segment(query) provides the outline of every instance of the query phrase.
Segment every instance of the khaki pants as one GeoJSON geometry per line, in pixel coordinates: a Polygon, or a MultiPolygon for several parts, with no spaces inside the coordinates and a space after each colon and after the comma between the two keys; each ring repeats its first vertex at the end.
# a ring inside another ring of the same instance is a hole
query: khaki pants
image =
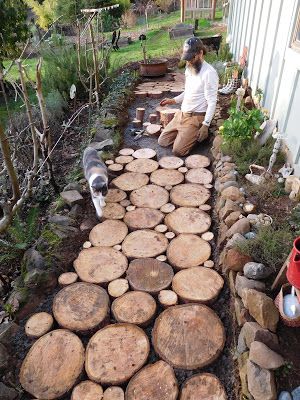
{"type": "Polygon", "coordinates": [[[173,144],[173,154],[180,156],[184,156],[188,154],[191,149],[197,141],[199,134],[199,130],[204,120],[204,115],[189,116],[179,110],[171,121],[164,129],[158,139],[158,144],[162,146],[162,147],[166,147],[173,144]]]}

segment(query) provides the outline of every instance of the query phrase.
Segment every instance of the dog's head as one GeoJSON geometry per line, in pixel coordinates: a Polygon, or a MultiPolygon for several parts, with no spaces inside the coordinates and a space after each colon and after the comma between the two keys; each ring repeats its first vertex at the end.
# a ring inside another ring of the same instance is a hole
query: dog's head
{"type": "Polygon", "coordinates": [[[104,177],[98,176],[92,181],[91,188],[93,196],[98,197],[102,195],[104,198],[107,194],[108,190],[108,184],[107,180],[104,177]]]}

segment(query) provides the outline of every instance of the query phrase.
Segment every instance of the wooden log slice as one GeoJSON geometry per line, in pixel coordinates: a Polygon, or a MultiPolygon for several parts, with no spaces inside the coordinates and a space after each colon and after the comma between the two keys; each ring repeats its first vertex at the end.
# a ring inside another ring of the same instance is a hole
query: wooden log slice
{"type": "Polygon", "coordinates": [[[158,210],[147,208],[137,208],[136,210],[130,211],[125,214],[124,221],[129,228],[129,230],[146,229],[152,229],[157,225],[161,223],[164,217],[164,214],[158,210]]]}
{"type": "Polygon", "coordinates": [[[130,205],[126,207],[126,209],[128,212],[133,211],[136,209],[136,206],[132,205],[130,205]]]}
{"type": "Polygon", "coordinates": [[[73,333],[67,330],[59,329],[48,333],[40,338],[34,343],[23,361],[20,372],[20,383],[25,390],[38,399],[45,399],[49,400],[61,397],[71,389],[82,372],[84,364],[84,348],[79,338],[73,333]]]}
{"type": "Polygon", "coordinates": [[[103,397],[103,400],[124,400],[125,398],[124,392],[122,388],[120,387],[114,386],[112,386],[105,390],[103,397]]]}
{"type": "Polygon", "coordinates": [[[214,375],[209,373],[202,373],[193,376],[185,381],[182,387],[180,396],[179,400],[227,400],[227,396],[224,388],[222,384],[218,378],[214,375]]]}
{"type": "Polygon", "coordinates": [[[182,167],[178,168],[178,171],[182,173],[186,173],[188,170],[189,169],[185,167],[182,167]]]}
{"type": "Polygon", "coordinates": [[[174,156],[165,156],[160,159],[159,162],[160,167],[164,169],[177,169],[181,167],[184,163],[184,162],[181,158],[174,156]]]}
{"type": "Polygon", "coordinates": [[[98,384],[94,382],[88,380],[82,382],[76,386],[75,387],[72,392],[71,399],[72,400],[101,400],[103,397],[103,391],[102,387],[98,384]]]}
{"type": "Polygon", "coordinates": [[[127,207],[130,205],[131,205],[131,204],[130,200],[126,199],[124,201],[123,199],[120,203],[120,205],[126,208],[127,207]]]}
{"type": "Polygon", "coordinates": [[[155,124],[151,124],[146,127],[146,131],[149,136],[157,136],[157,138],[160,134],[161,130],[161,125],[155,124]]]}
{"type": "Polygon", "coordinates": [[[192,370],[204,367],[216,360],[222,351],[225,343],[225,333],[223,325],[218,316],[209,308],[202,304],[184,304],[171,307],[162,312],[156,320],[152,333],[152,342],[155,350],[158,355],[172,366],[176,368],[181,368],[187,370],[192,370]]]}
{"type": "Polygon", "coordinates": [[[211,254],[211,247],[206,241],[202,239],[198,236],[191,234],[181,234],[175,238],[171,241],[167,250],[167,256],[170,263],[172,265],[177,269],[181,269],[199,266],[205,261],[208,260],[211,254]]]}
{"type": "Polygon", "coordinates": [[[137,159],[126,165],[125,170],[131,172],[137,172],[146,174],[151,173],[157,169],[158,169],[159,165],[157,161],[150,159],[137,159]]]}
{"type": "Polygon", "coordinates": [[[177,294],[174,291],[170,290],[162,290],[159,292],[158,299],[163,308],[167,308],[175,305],[178,304],[178,298],[177,294]]]}
{"type": "Polygon", "coordinates": [[[147,91],[136,91],[134,92],[136,97],[136,98],[141,99],[143,99],[147,97],[147,91]]]}
{"type": "Polygon", "coordinates": [[[129,258],[140,258],[155,257],[165,252],[168,246],[168,239],[162,234],[158,232],[151,230],[139,230],[132,232],[127,236],[123,242],[122,246],[122,250],[125,255],[129,258]]]}
{"type": "Polygon", "coordinates": [[[142,148],[137,150],[133,153],[133,157],[137,159],[150,159],[155,157],[157,152],[150,148],[142,148]]]}
{"type": "Polygon", "coordinates": [[[155,113],[159,116],[157,117],[160,118],[160,114],[164,109],[165,111],[165,107],[161,106],[158,106],[155,111],[157,112],[155,113]]]}
{"type": "Polygon", "coordinates": [[[123,190],[117,189],[108,189],[108,192],[105,198],[106,203],[117,203],[122,201],[126,199],[127,195],[126,194],[123,190]]]}
{"type": "Polygon", "coordinates": [[[140,108],[136,108],[136,119],[139,120],[143,121],[144,119],[145,112],[145,108],[139,107],[140,108]]]}
{"type": "Polygon", "coordinates": [[[119,172],[123,171],[123,165],[117,163],[113,163],[115,164],[108,165],[108,171],[115,173],[119,173],[119,172]]]}
{"type": "Polygon", "coordinates": [[[150,184],[133,191],[130,196],[131,203],[138,207],[144,207],[156,209],[159,209],[169,201],[169,195],[168,191],[160,186],[150,184]]]}
{"type": "Polygon", "coordinates": [[[167,226],[163,224],[160,224],[155,227],[155,231],[159,232],[164,233],[168,230],[167,226]]]}
{"type": "Polygon", "coordinates": [[[211,224],[211,220],[210,216],[203,211],[199,209],[190,207],[181,207],[168,214],[165,218],[165,223],[169,229],[177,234],[183,233],[187,233],[200,234],[207,231],[211,224]]]}
{"type": "Polygon", "coordinates": [[[161,98],[163,94],[162,91],[156,90],[150,90],[152,91],[148,91],[148,95],[150,98],[157,99],[161,98]]]}
{"type": "Polygon", "coordinates": [[[193,168],[195,169],[191,169],[185,174],[185,178],[186,182],[191,183],[200,184],[204,185],[209,183],[213,181],[213,177],[212,173],[208,170],[204,168],[193,168]]]}
{"type": "Polygon", "coordinates": [[[141,120],[137,120],[135,118],[132,122],[132,124],[134,128],[141,128],[142,126],[142,122],[141,120]]]}
{"type": "Polygon", "coordinates": [[[25,332],[28,337],[33,338],[38,338],[44,335],[51,330],[54,321],[53,321],[53,316],[45,312],[38,312],[40,313],[33,314],[28,320],[25,325],[25,332]]]}
{"type": "Polygon", "coordinates": [[[184,175],[178,171],[177,170],[163,169],[159,169],[151,173],[150,178],[151,183],[164,187],[168,185],[172,185],[173,186],[179,184],[184,181],[184,175]]]}
{"type": "Polygon", "coordinates": [[[105,207],[103,209],[103,216],[102,214],[103,219],[118,220],[123,218],[125,214],[125,208],[119,204],[117,203],[107,203],[105,207]]]}
{"type": "Polygon", "coordinates": [[[109,298],[107,292],[99,286],[89,283],[79,282],[68,286],[58,292],[53,301],[53,314],[58,324],[64,328],[74,331],[87,333],[99,327],[107,317],[109,310],[109,298]]]}
{"type": "Polygon", "coordinates": [[[212,207],[208,204],[202,204],[204,205],[200,205],[199,208],[200,209],[203,211],[210,211],[212,207]]]}
{"type": "Polygon", "coordinates": [[[116,251],[120,251],[122,248],[122,246],[120,245],[116,245],[112,247],[114,248],[112,249],[118,250],[116,251]]]}
{"type": "Polygon", "coordinates": [[[164,127],[165,127],[171,122],[175,115],[178,110],[179,109],[165,109],[160,112],[160,121],[163,126],[164,127]]]}
{"type": "Polygon", "coordinates": [[[211,241],[214,237],[214,236],[213,232],[206,232],[202,234],[201,237],[203,239],[207,241],[211,241]]]}
{"type": "Polygon", "coordinates": [[[126,390],[126,400],[176,400],[178,395],[178,384],[173,370],[171,366],[165,362],[160,360],[152,364],[148,365],[138,372],[130,381],[126,390]]]}
{"type": "Polygon", "coordinates": [[[184,269],[176,273],[172,282],[172,290],[177,293],[178,297],[183,301],[189,303],[193,302],[194,303],[210,304],[216,300],[224,285],[224,279],[214,270],[203,267],[194,267],[190,268],[184,269]]]}
{"type": "Polygon", "coordinates": [[[93,246],[113,246],[122,242],[128,233],[128,229],[125,223],[121,221],[115,220],[107,220],[97,225],[90,231],[89,239],[93,246]]]}
{"type": "Polygon", "coordinates": [[[126,156],[120,155],[115,158],[115,162],[119,164],[124,165],[129,163],[135,159],[131,156],[126,156]]]}
{"type": "Polygon", "coordinates": [[[131,288],[135,290],[146,292],[155,295],[160,292],[160,291],[169,287],[172,281],[174,274],[172,267],[168,264],[164,262],[155,259],[149,258],[145,258],[143,259],[136,259],[131,262],[127,271],[127,278],[131,288]]]}
{"type": "Polygon", "coordinates": [[[149,115],[149,120],[151,124],[155,124],[156,123],[158,118],[157,119],[157,114],[156,114],[153,113],[149,115]]]}
{"type": "Polygon", "coordinates": [[[149,341],[143,330],[135,325],[126,323],[116,323],[118,324],[109,325],[98,331],[90,340],[87,346],[86,353],[86,359],[85,366],[88,377],[92,380],[107,385],[117,385],[126,382],[144,365],[147,360],[150,348],[149,341]]]}
{"type": "Polygon", "coordinates": [[[210,197],[210,191],[202,186],[197,184],[181,184],[176,186],[171,190],[170,197],[171,201],[176,205],[186,207],[196,207],[201,205],[205,203],[210,197]]]}
{"type": "Polygon", "coordinates": [[[109,159],[110,160],[106,160],[105,163],[106,165],[110,165],[114,164],[114,161],[109,159]]]}
{"type": "Polygon", "coordinates": [[[166,232],[165,235],[167,238],[171,240],[172,239],[176,236],[174,232],[166,232]]]}
{"type": "Polygon", "coordinates": [[[92,247],[92,245],[90,241],[85,241],[87,242],[84,242],[82,247],[85,249],[87,249],[91,247],[92,247]]]}
{"type": "Polygon", "coordinates": [[[134,153],[134,149],[130,148],[124,148],[120,150],[119,153],[120,155],[125,156],[130,156],[134,153]]]}
{"type": "Polygon", "coordinates": [[[175,205],[171,203],[168,203],[164,205],[159,209],[164,213],[166,214],[169,213],[170,213],[175,210],[175,205]]]}
{"type": "Polygon", "coordinates": [[[124,173],[112,181],[112,184],[118,188],[125,191],[131,191],[139,188],[145,185],[149,182],[149,177],[145,174],[137,172],[126,172],[128,173],[124,173]]]}
{"type": "Polygon", "coordinates": [[[164,255],[160,255],[156,257],[156,261],[157,260],[164,262],[167,261],[167,257],[164,255]]]}
{"type": "Polygon", "coordinates": [[[108,292],[110,296],[116,298],[121,296],[129,290],[129,284],[127,279],[125,279],[119,278],[121,279],[117,279],[110,282],[108,286],[108,292]]]}
{"type": "Polygon", "coordinates": [[[207,157],[203,155],[195,154],[196,155],[191,155],[186,158],[185,163],[186,167],[189,168],[204,168],[209,166],[210,164],[210,159],[207,157]]]}
{"type": "Polygon", "coordinates": [[[149,294],[144,292],[138,291],[131,291],[114,300],[111,307],[112,312],[115,319],[119,322],[126,322],[138,325],[139,326],[147,326],[152,320],[156,312],[156,303],[153,297],[149,294]]]}
{"type": "Polygon", "coordinates": [[[82,281],[91,283],[104,284],[121,277],[127,269],[128,263],[126,257],[121,252],[109,247],[94,247],[89,249],[85,249],[80,252],[77,259],[74,262],[74,268],[82,281]]]}
{"type": "Polygon", "coordinates": [[[210,260],[206,260],[208,261],[205,261],[203,265],[205,266],[203,267],[209,268],[213,268],[214,266],[214,261],[210,260]]]}
{"type": "Polygon", "coordinates": [[[143,123],[143,127],[146,128],[151,124],[151,123],[147,121],[143,123]]]}
{"type": "Polygon", "coordinates": [[[74,272],[68,272],[61,274],[58,279],[58,282],[60,286],[65,286],[76,282],[78,278],[78,275],[74,272]]]}

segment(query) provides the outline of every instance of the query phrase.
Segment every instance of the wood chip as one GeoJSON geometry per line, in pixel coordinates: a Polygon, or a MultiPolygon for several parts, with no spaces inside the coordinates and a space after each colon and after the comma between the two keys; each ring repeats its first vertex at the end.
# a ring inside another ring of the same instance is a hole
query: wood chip
{"type": "Polygon", "coordinates": [[[38,312],[40,313],[33,314],[28,320],[25,325],[25,331],[26,335],[30,338],[38,338],[44,335],[51,330],[54,321],[52,315],[49,314],[45,312],[38,312]]]}

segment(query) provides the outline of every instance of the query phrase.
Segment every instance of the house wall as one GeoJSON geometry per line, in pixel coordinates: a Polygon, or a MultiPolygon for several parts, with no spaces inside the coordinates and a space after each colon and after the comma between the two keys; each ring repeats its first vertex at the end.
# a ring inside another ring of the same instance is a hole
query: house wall
{"type": "Polygon", "coordinates": [[[289,151],[290,160],[294,165],[296,174],[300,175],[300,49],[297,50],[291,47],[292,38],[300,8],[300,0],[230,0],[230,6],[228,20],[228,41],[235,60],[238,61],[245,45],[248,49],[248,61],[246,74],[254,93],[258,87],[263,90],[264,95],[263,106],[270,111],[270,118],[277,120],[280,133],[284,134],[284,140],[289,151]]]}

